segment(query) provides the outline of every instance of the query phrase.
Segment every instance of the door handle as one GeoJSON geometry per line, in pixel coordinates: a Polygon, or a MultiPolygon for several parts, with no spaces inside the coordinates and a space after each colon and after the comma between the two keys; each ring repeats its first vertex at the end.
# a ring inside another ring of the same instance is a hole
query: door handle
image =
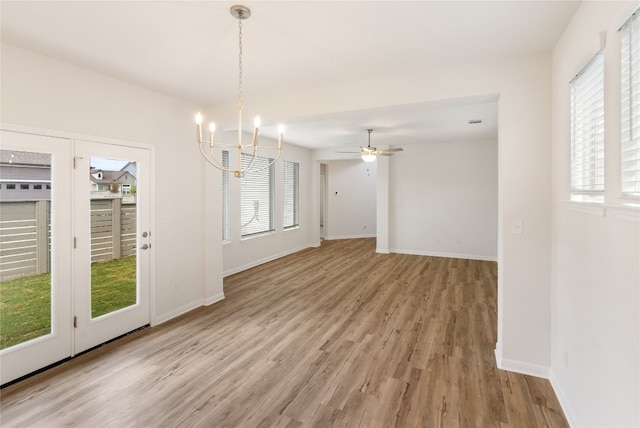
{"type": "Polygon", "coordinates": [[[140,249],[144,250],[148,250],[146,249],[150,248],[150,245],[146,244],[143,244],[141,248],[140,246],[140,249]]]}

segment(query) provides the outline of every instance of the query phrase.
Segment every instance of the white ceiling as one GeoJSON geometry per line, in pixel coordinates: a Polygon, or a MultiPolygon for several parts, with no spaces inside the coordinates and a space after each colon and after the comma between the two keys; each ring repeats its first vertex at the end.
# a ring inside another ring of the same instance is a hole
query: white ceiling
{"type": "MultiPolygon", "coordinates": [[[[550,51],[580,3],[575,1],[247,1],[242,3],[251,8],[251,18],[243,21],[244,79],[244,100],[249,105],[252,92],[262,96],[327,86],[337,83],[401,75],[407,68],[417,72],[438,66],[470,63],[550,51]]],[[[237,96],[238,72],[238,21],[230,16],[229,9],[236,1],[11,1],[1,0],[1,36],[3,42],[44,54],[203,106],[234,102],[237,96]]],[[[493,138],[497,136],[497,103],[495,99],[473,99],[395,106],[343,113],[338,105],[335,111],[323,116],[287,121],[287,141],[313,148],[366,144],[366,128],[374,128],[372,146],[377,135],[386,137],[382,144],[409,144],[416,141],[493,138]],[[469,126],[468,120],[483,119],[482,125],[469,126]]]]}

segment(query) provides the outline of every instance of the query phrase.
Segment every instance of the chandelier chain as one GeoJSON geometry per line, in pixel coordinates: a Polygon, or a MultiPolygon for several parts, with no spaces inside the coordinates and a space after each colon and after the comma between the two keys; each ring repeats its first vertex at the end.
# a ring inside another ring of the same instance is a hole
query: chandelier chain
{"type": "Polygon", "coordinates": [[[242,92],[242,79],[243,75],[242,58],[242,50],[243,46],[242,41],[242,19],[243,21],[242,11],[239,12],[240,15],[238,20],[239,24],[239,80],[238,93],[239,91],[238,100],[239,107],[243,105],[242,92]]]}
{"type": "Polygon", "coordinates": [[[233,5],[230,10],[231,15],[238,20],[239,37],[238,42],[239,51],[238,56],[238,102],[237,106],[238,122],[238,140],[236,144],[222,143],[214,140],[214,135],[216,128],[213,122],[209,126],[210,131],[208,140],[202,140],[202,123],[203,117],[199,112],[196,116],[196,131],[199,150],[206,161],[213,166],[225,172],[233,172],[235,177],[240,178],[244,177],[245,173],[254,173],[269,168],[280,158],[284,128],[281,124],[278,129],[278,141],[277,146],[258,144],[261,122],[259,116],[255,116],[252,143],[242,145],[243,81],[243,20],[251,16],[250,9],[242,5],[233,5]],[[232,168],[218,157],[220,150],[230,151],[234,146],[237,154],[237,169],[232,168]],[[265,165],[254,165],[259,157],[258,151],[276,151],[276,155],[269,157],[270,161],[265,165]],[[246,155],[251,157],[248,163],[243,161],[246,155]]]}

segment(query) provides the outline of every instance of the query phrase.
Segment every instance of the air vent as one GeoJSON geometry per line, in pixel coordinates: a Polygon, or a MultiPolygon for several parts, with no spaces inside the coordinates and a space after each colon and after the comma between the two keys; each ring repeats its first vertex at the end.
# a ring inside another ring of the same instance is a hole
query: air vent
{"type": "Polygon", "coordinates": [[[472,125],[477,124],[481,124],[482,122],[482,120],[480,119],[476,119],[474,120],[470,120],[469,119],[468,124],[472,125]]]}

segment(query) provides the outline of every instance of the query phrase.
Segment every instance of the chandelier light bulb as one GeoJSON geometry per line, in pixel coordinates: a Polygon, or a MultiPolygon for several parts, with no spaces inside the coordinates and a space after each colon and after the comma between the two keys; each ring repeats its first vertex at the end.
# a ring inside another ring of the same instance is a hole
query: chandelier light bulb
{"type": "Polygon", "coordinates": [[[283,124],[280,124],[278,128],[278,132],[281,136],[284,132],[284,128],[285,129],[283,124]]]}
{"type": "Polygon", "coordinates": [[[201,125],[203,120],[202,114],[199,111],[196,115],[195,120],[197,125],[201,125]]]}
{"type": "Polygon", "coordinates": [[[261,124],[261,120],[259,116],[256,116],[254,120],[254,124],[255,128],[260,128],[261,124]]]}
{"type": "Polygon", "coordinates": [[[209,129],[211,133],[214,133],[216,129],[215,123],[213,122],[211,122],[209,126],[209,129]]]}

